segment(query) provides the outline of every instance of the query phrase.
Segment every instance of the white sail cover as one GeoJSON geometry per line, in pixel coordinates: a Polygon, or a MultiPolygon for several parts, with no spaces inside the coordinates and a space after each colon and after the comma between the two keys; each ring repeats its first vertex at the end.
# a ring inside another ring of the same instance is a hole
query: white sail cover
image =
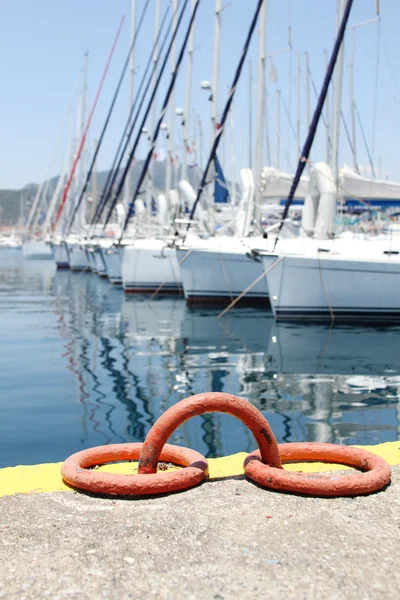
{"type": "MultiPolygon", "coordinates": [[[[358,174],[349,167],[345,165],[339,172],[339,193],[345,200],[349,199],[376,200],[396,200],[400,201],[400,183],[394,181],[373,179],[358,174]]],[[[263,167],[261,175],[261,190],[263,199],[268,200],[279,200],[286,199],[289,193],[291,185],[293,181],[293,174],[280,171],[272,167],[263,167]]],[[[307,196],[309,177],[303,176],[300,180],[299,184],[295,193],[295,199],[303,199],[307,196]]]]}
{"type": "Polygon", "coordinates": [[[253,217],[254,203],[254,189],[255,187],[253,174],[251,169],[245,168],[240,170],[242,195],[237,208],[236,221],[236,234],[240,237],[245,237],[249,235],[251,223],[253,217]]]}
{"type": "MultiPolygon", "coordinates": [[[[274,200],[285,200],[288,195],[294,178],[293,174],[287,173],[271,167],[263,167],[261,174],[261,193],[263,199],[274,200]]],[[[303,199],[307,196],[309,178],[304,176],[300,179],[294,198],[297,199],[303,199]]]]}
{"type": "Polygon", "coordinates": [[[359,175],[346,165],[339,171],[339,188],[344,199],[353,198],[360,198],[364,200],[372,199],[387,200],[400,200],[400,183],[384,180],[372,179],[359,175]]]}

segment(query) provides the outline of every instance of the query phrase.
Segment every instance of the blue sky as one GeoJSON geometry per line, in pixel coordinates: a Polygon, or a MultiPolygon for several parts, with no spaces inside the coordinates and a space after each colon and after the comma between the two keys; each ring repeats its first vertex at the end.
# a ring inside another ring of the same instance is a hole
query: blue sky
{"type": "MultiPolygon", "coordinates": [[[[0,3],[0,47],[1,105],[0,188],[17,188],[34,181],[39,183],[46,175],[50,160],[50,176],[59,173],[63,153],[67,152],[66,131],[60,136],[60,131],[71,97],[76,105],[81,75],[84,50],[89,50],[89,94],[92,101],[127,0],[69,0],[65,2],[50,0],[14,0],[0,3]]],[[[271,82],[267,65],[268,119],[270,158],[264,150],[264,164],[276,164],[276,89],[280,90],[286,107],[291,109],[292,124],[296,127],[296,54],[300,55],[301,71],[300,99],[301,115],[301,141],[303,145],[307,130],[305,67],[305,52],[309,53],[312,76],[319,90],[324,74],[324,48],[331,52],[336,28],[336,0],[268,0],[267,54],[287,47],[289,23],[292,31],[292,52],[286,51],[273,58],[278,80],[271,82]]],[[[381,0],[381,35],[377,95],[375,89],[378,25],[374,23],[358,29],[355,38],[355,96],[369,147],[373,146],[375,167],[382,166],[382,174],[400,181],[400,169],[397,157],[397,141],[400,137],[400,88],[398,25],[400,21],[400,3],[396,0],[381,0]]],[[[192,110],[200,117],[203,128],[203,154],[205,158],[210,145],[209,105],[207,93],[200,89],[200,80],[211,79],[214,0],[202,0],[196,23],[192,94],[192,110]]],[[[222,18],[221,55],[218,105],[221,113],[257,0],[226,0],[222,18]]],[[[249,165],[249,70],[246,64],[234,104],[234,144],[232,149],[229,132],[219,153],[227,174],[249,165]]],[[[129,47],[129,11],[90,130],[90,145],[99,134],[129,47]]],[[[109,168],[125,122],[128,108],[128,89],[125,83],[99,157],[98,169],[109,168]]],[[[150,0],[150,5],[136,49],[135,60],[138,81],[143,72],[152,43],[155,0],[150,0]]],[[[291,171],[296,166],[296,140],[282,104],[280,168],[291,171]]],[[[353,32],[346,34],[346,49],[342,109],[350,128],[348,68],[353,46],[353,32]]],[[[350,20],[351,25],[375,17],[376,0],[355,0],[350,20]]],[[[255,136],[256,69],[258,34],[255,34],[249,55],[253,73],[253,141],[255,136]]],[[[184,106],[186,65],[184,61],[175,93],[175,108],[184,106]]],[[[325,160],[325,136],[322,124],[312,154],[312,160],[325,160]]],[[[339,163],[352,163],[352,155],[342,126],[339,163]]],[[[368,160],[360,129],[357,124],[358,164],[366,165],[368,160]]],[[[180,152],[181,127],[177,117],[175,127],[176,153],[180,152]]],[[[139,15],[146,0],[137,0],[139,15]]],[[[165,84],[158,97],[158,109],[165,91],[165,84]]],[[[311,111],[317,99],[311,90],[311,111]]],[[[139,154],[144,155],[146,145],[143,141],[139,154]]],[[[191,135],[195,134],[192,118],[191,135]]],[[[160,145],[166,144],[162,135],[160,145]]]]}

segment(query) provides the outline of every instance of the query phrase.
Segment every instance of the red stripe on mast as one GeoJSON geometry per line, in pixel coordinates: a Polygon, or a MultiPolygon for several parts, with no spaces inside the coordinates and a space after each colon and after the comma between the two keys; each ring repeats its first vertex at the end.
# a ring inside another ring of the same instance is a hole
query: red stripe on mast
{"type": "Polygon", "coordinates": [[[83,148],[94,112],[110,65],[123,25],[126,16],[126,12],[123,13],[118,29],[106,63],[91,110],[84,130],[77,154],[75,158],[66,184],[64,190],[61,202],[56,215],[52,230],[55,230],[65,204],[67,196],[75,171],[78,162],[83,148]]]}

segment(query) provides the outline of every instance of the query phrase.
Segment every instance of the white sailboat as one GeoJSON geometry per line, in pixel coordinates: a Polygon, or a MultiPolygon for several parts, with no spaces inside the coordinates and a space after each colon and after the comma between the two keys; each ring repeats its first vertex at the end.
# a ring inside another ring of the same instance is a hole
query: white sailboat
{"type": "Polygon", "coordinates": [[[43,237],[39,226],[39,222],[42,212],[41,207],[45,207],[47,203],[48,189],[50,180],[48,179],[45,184],[44,182],[39,186],[26,223],[26,230],[30,232],[29,238],[24,240],[22,250],[24,259],[40,260],[44,259],[50,261],[53,257],[51,248],[47,242],[43,237]]]}
{"type": "MultiPolygon", "coordinates": [[[[74,222],[75,231],[70,233],[66,238],[65,241],[68,252],[69,262],[69,266],[72,271],[90,271],[90,266],[86,252],[86,241],[81,237],[85,234],[86,211],[86,197],[78,209],[74,222]]],[[[85,134],[86,108],[88,53],[86,52],[84,58],[82,88],[79,112],[77,139],[82,141],[85,134]]],[[[75,192],[75,197],[71,208],[73,209],[79,197],[79,192],[83,184],[83,179],[85,172],[85,149],[84,147],[77,164],[75,192]]]]}
{"type": "MultiPolygon", "coordinates": [[[[177,254],[180,266],[183,288],[186,301],[190,304],[214,304],[232,300],[240,294],[262,274],[264,267],[258,251],[268,249],[268,240],[261,237],[245,237],[249,230],[254,200],[254,181],[251,169],[242,169],[241,173],[243,192],[238,208],[238,215],[236,226],[237,236],[221,235],[204,239],[192,236],[177,248],[177,254]]],[[[246,297],[246,301],[264,300],[268,292],[265,279],[259,281],[252,289],[246,297]]],[[[195,196],[194,190],[189,190],[195,196]]]]}
{"type": "MultiPolygon", "coordinates": [[[[314,248],[313,256],[310,251],[306,255],[286,253],[281,261],[267,273],[267,278],[271,304],[276,319],[312,319],[380,321],[400,318],[400,242],[395,243],[386,241],[362,241],[358,243],[353,239],[347,248],[330,243],[331,249],[321,244],[314,248]]],[[[264,257],[264,267],[271,265],[271,256],[264,257]]]]}
{"type": "MultiPolygon", "coordinates": [[[[136,199],[135,206],[136,235],[132,236],[126,236],[120,250],[121,266],[121,278],[124,291],[130,293],[152,293],[159,289],[164,293],[177,293],[181,289],[180,272],[174,247],[166,238],[173,239],[169,230],[173,220],[175,207],[179,202],[177,190],[173,189],[171,162],[174,145],[173,139],[174,99],[173,89],[169,99],[168,140],[168,154],[166,162],[165,194],[160,194],[156,201],[158,212],[155,224],[151,214],[151,193],[147,193],[147,206],[145,210],[142,201],[136,199]]],[[[191,87],[191,65],[193,49],[194,26],[193,24],[188,41],[188,70],[187,88],[191,87]]],[[[171,78],[176,68],[176,43],[175,38],[171,48],[171,78]]],[[[177,27],[178,13],[178,1],[174,0],[172,5],[173,15],[173,29],[177,27]]],[[[157,0],[156,7],[155,48],[158,32],[159,0],[157,0]]],[[[154,131],[156,126],[155,115],[155,97],[153,103],[152,121],[150,129],[154,131]]],[[[196,4],[196,0],[192,0],[191,7],[192,13],[196,4]]]]}
{"type": "MultiPolygon", "coordinates": [[[[264,179],[261,179],[263,146],[263,126],[256,140],[256,171],[254,175],[251,169],[241,169],[242,196],[236,210],[236,218],[227,224],[235,235],[219,235],[210,236],[206,239],[186,239],[184,244],[178,246],[177,252],[181,269],[183,289],[186,300],[189,304],[220,303],[229,302],[243,293],[250,285],[254,284],[243,299],[247,303],[265,302],[268,296],[268,290],[265,277],[262,276],[264,269],[262,260],[259,254],[261,250],[267,251],[270,245],[267,236],[263,235],[261,229],[254,231],[252,227],[253,216],[260,222],[260,214],[261,194],[267,195],[268,184],[267,180],[272,173],[264,173],[264,179]],[[260,182],[264,180],[263,191],[260,182]]],[[[260,124],[264,122],[264,109],[263,98],[265,86],[265,54],[266,2],[260,12],[259,67],[257,113],[260,124]]],[[[221,2],[217,2],[215,27],[213,85],[217,86],[217,76],[219,49],[219,37],[221,2]]],[[[212,131],[212,140],[215,136],[216,117],[215,92],[213,88],[212,131]]],[[[189,187],[186,194],[191,195],[195,195],[189,187]]]]}
{"type": "MultiPolygon", "coordinates": [[[[117,203],[115,208],[116,216],[116,223],[113,227],[113,232],[110,237],[98,239],[95,248],[95,259],[99,275],[108,277],[109,281],[114,285],[122,285],[122,246],[116,242],[121,234],[121,228],[125,220],[126,214],[130,204],[131,194],[132,167],[129,167],[125,180],[123,201],[117,203]]],[[[136,35],[136,0],[132,0],[131,5],[131,19],[130,42],[129,67],[129,114],[128,125],[132,115],[136,104],[134,92],[135,65],[134,50],[136,35]]],[[[159,28],[160,0],[156,0],[155,11],[155,40],[157,40],[160,33],[159,28]]],[[[157,63],[157,48],[155,43],[153,59],[155,66],[157,63]]],[[[153,82],[156,72],[154,69],[153,78],[153,82]]],[[[137,116],[140,114],[136,112],[137,116]]]]}
{"type": "MultiPolygon", "coordinates": [[[[340,98],[343,64],[343,48],[342,44],[335,73],[335,101],[332,162],[331,168],[323,163],[317,163],[312,169],[309,190],[303,211],[302,228],[306,237],[301,245],[298,240],[275,256],[280,257],[269,271],[267,277],[271,303],[276,319],[314,319],[380,321],[400,318],[400,237],[396,235],[378,236],[334,235],[334,221],[339,192],[336,183],[340,113],[340,98]]],[[[342,175],[342,185],[346,194],[346,185],[373,197],[379,195],[387,196],[399,193],[400,186],[391,182],[367,181],[360,177],[351,176],[345,171],[342,175]]],[[[339,1],[338,17],[341,21],[344,10],[344,3],[339,1]]],[[[264,256],[264,267],[270,266],[271,255],[264,256]]]]}
{"type": "MultiPolygon", "coordinates": [[[[181,275],[174,245],[174,233],[173,222],[179,210],[179,195],[172,180],[171,161],[173,149],[173,127],[174,109],[173,84],[166,101],[169,107],[168,136],[168,152],[166,168],[165,194],[159,194],[156,199],[157,209],[156,222],[152,219],[149,208],[151,204],[148,200],[147,215],[143,209],[140,199],[135,200],[135,215],[136,235],[126,236],[121,246],[121,274],[124,291],[132,293],[151,293],[157,291],[164,293],[178,293],[181,289],[181,275]],[[140,226],[140,217],[145,223],[140,226]]],[[[194,21],[188,35],[186,94],[185,121],[189,120],[192,59],[194,44],[194,21]]],[[[176,56],[176,43],[174,38],[171,48],[171,83],[174,84],[178,66],[176,56]]],[[[173,5],[173,29],[176,30],[178,23],[178,1],[174,0],[173,5]]],[[[193,21],[197,10],[198,0],[191,0],[191,13],[193,21]]],[[[153,113],[152,131],[156,132],[164,126],[161,122],[156,126],[153,113]]],[[[181,62],[183,54],[182,48],[179,56],[181,62]]]]}
{"type": "MultiPolygon", "coordinates": [[[[274,244],[274,224],[262,234],[253,225],[255,193],[255,184],[252,169],[242,169],[240,174],[242,194],[236,209],[236,220],[227,223],[227,227],[234,230],[234,235],[226,235],[220,234],[204,238],[194,236],[178,246],[177,250],[181,271],[182,282],[185,298],[189,304],[227,304],[248,290],[242,299],[242,304],[266,304],[269,294],[266,279],[263,275],[265,268],[260,254],[272,251],[274,244]]],[[[262,200],[270,213],[280,208],[276,201],[288,194],[292,179],[288,175],[271,168],[264,168],[263,173],[262,200]]],[[[303,179],[298,193],[303,195],[307,182],[303,179]]]]}
{"type": "MultiPolygon", "coordinates": [[[[49,161],[45,178],[39,186],[25,225],[26,234],[26,238],[23,245],[23,252],[24,258],[43,259],[49,259],[53,258],[53,254],[51,246],[51,227],[53,215],[58,203],[60,194],[66,175],[66,160],[62,160],[61,173],[53,192],[50,197],[51,178],[50,174],[54,156],[53,155],[49,161]]],[[[72,114],[69,106],[55,147],[54,155],[58,152],[59,145],[65,124],[69,121],[71,128],[72,114]]]]}
{"type": "MultiPolygon", "coordinates": [[[[90,271],[92,265],[96,268],[91,251],[93,244],[88,240],[89,226],[87,221],[89,216],[87,191],[90,178],[95,168],[95,163],[99,148],[110,118],[122,80],[121,78],[116,91],[99,140],[95,143],[94,152],[88,172],[85,177],[85,162],[87,151],[87,137],[92,120],[103,86],[122,28],[125,18],[125,10],[122,16],[100,81],[90,110],[86,121],[87,69],[87,51],[85,55],[83,73],[83,79],[80,106],[77,137],[80,141],[63,194],[53,228],[59,227],[60,217],[66,219],[65,226],[65,234],[60,241],[66,244],[70,269],[74,271],[90,271]],[[73,201],[67,202],[67,212],[64,205],[68,199],[68,191],[73,201]],[[70,186],[75,183],[75,191],[70,186]],[[75,182],[74,179],[76,167],[77,171],[75,182]]],[[[95,172],[92,193],[92,201],[95,197],[96,176],[95,172]]]]}
{"type": "MultiPolygon", "coordinates": [[[[69,268],[69,258],[67,246],[63,239],[62,235],[57,231],[52,234],[50,243],[54,258],[57,268],[69,268]]],[[[47,220],[47,229],[49,236],[51,228],[54,212],[62,194],[62,191],[66,183],[67,171],[67,165],[65,165],[59,178],[59,179],[46,220],[47,220]]],[[[73,157],[70,151],[70,160],[68,164],[72,164],[73,157]]],[[[73,139],[70,140],[71,148],[73,147],[73,139]]]]}
{"type": "Polygon", "coordinates": [[[163,239],[149,238],[131,240],[130,244],[122,247],[122,267],[121,271],[123,288],[126,293],[150,293],[154,292],[160,288],[161,293],[178,293],[181,289],[181,281],[179,265],[174,247],[169,246],[163,239]]]}

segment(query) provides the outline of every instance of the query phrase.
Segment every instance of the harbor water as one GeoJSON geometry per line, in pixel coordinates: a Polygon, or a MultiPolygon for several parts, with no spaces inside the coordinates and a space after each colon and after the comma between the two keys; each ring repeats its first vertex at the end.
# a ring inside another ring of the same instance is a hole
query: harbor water
{"type": "MultiPolygon", "coordinates": [[[[364,327],[293,324],[277,324],[268,310],[234,309],[218,320],[218,309],[189,310],[182,297],[149,299],[141,296],[128,297],[117,287],[96,275],[56,270],[53,261],[24,261],[19,250],[0,250],[0,467],[58,461],[79,450],[96,445],[143,440],[148,430],[160,414],[182,398],[204,391],[221,391],[243,396],[261,410],[270,423],[279,442],[320,441],[348,444],[374,444],[400,439],[400,327],[364,327]]],[[[227,415],[207,414],[190,420],[174,433],[170,442],[195,448],[209,458],[254,449],[255,443],[251,434],[242,423],[227,415]]]]}

